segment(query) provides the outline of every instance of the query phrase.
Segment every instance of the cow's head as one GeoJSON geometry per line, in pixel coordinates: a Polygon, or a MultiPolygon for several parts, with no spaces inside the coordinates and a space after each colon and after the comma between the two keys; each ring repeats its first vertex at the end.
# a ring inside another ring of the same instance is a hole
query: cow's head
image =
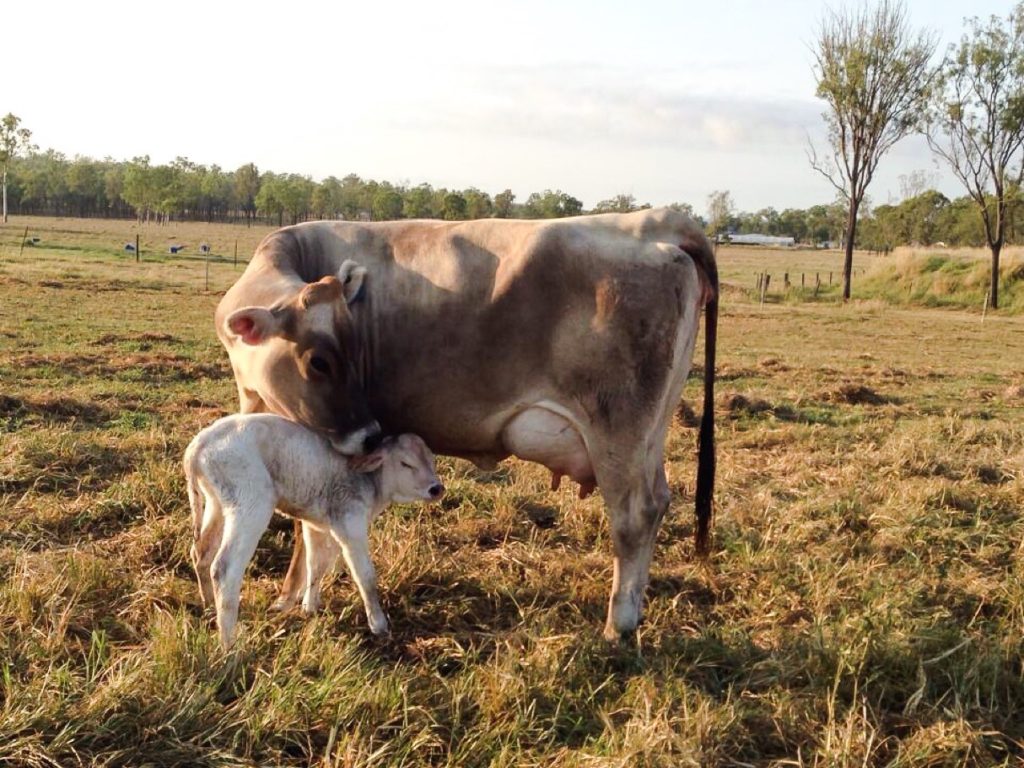
{"type": "Polygon", "coordinates": [[[337,274],[307,285],[290,300],[270,307],[244,307],[233,312],[224,320],[227,334],[243,344],[260,348],[255,360],[260,368],[250,380],[269,410],[327,434],[336,448],[345,454],[358,455],[371,451],[380,443],[381,429],[369,412],[357,373],[360,352],[349,305],[360,297],[366,269],[346,260],[337,274]]]}

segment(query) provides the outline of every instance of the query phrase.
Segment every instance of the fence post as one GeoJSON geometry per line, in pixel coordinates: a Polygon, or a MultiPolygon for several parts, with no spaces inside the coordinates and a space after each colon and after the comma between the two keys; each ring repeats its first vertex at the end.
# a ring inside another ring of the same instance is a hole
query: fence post
{"type": "Polygon", "coordinates": [[[234,267],[238,267],[237,266],[238,242],[236,238],[234,245],[234,267]]]}
{"type": "Polygon", "coordinates": [[[28,226],[26,226],[21,243],[21,246],[19,252],[19,259],[22,255],[28,232],[28,226]]]}
{"type": "Polygon", "coordinates": [[[140,238],[138,234],[136,234],[135,241],[135,248],[136,262],[138,263],[140,260],[140,238]]]}
{"type": "Polygon", "coordinates": [[[762,286],[760,301],[760,306],[763,308],[770,280],[770,274],[765,272],[764,276],[764,280],[762,286]]]}
{"type": "Polygon", "coordinates": [[[801,289],[803,290],[805,287],[805,273],[801,273],[801,289]]]}

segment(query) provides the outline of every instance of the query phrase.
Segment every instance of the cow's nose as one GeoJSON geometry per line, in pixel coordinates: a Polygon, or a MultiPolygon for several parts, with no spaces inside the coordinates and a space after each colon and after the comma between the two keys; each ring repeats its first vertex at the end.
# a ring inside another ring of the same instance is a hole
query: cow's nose
{"type": "Polygon", "coordinates": [[[443,494],[445,490],[443,484],[438,483],[431,486],[428,490],[430,497],[435,500],[440,498],[443,494]]]}
{"type": "Polygon", "coordinates": [[[374,422],[371,425],[365,428],[365,435],[363,443],[363,448],[365,453],[370,453],[377,449],[383,443],[383,433],[378,423],[374,422]]]}

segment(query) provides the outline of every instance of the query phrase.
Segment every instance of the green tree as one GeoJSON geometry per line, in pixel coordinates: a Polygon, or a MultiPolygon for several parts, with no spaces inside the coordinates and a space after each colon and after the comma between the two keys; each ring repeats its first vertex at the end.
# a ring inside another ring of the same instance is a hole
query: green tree
{"type": "Polygon", "coordinates": [[[494,205],[489,194],[475,188],[468,188],[463,192],[463,196],[466,202],[466,208],[465,217],[469,219],[476,219],[487,218],[493,215],[494,205]]]}
{"type": "Polygon", "coordinates": [[[991,253],[989,304],[994,309],[998,307],[999,263],[1001,251],[1006,241],[1006,230],[1011,196],[1021,184],[1024,169],[1024,3],[1019,3],[1005,21],[993,15],[985,24],[975,17],[968,22],[968,32],[957,46],[951,46],[941,66],[933,106],[928,116],[926,134],[933,152],[945,162],[964,186],[980,212],[986,241],[991,253]]]}
{"type": "Polygon", "coordinates": [[[449,192],[444,198],[442,213],[443,218],[450,221],[466,219],[467,206],[467,202],[464,196],[457,192],[449,192]]]}
{"type": "Polygon", "coordinates": [[[257,209],[256,199],[260,189],[260,174],[256,165],[251,162],[236,169],[233,175],[233,190],[235,203],[245,215],[247,224],[250,225],[257,209]]]}
{"type": "Polygon", "coordinates": [[[531,193],[523,207],[523,213],[526,218],[553,218],[580,215],[583,207],[581,201],[559,190],[546,190],[542,193],[531,193]]]}
{"type": "Polygon", "coordinates": [[[265,172],[261,177],[259,190],[254,201],[257,210],[265,215],[276,216],[278,226],[283,225],[284,203],[284,196],[283,189],[285,182],[283,177],[271,172],[265,172]]]}
{"type": "Polygon", "coordinates": [[[390,185],[377,185],[377,190],[372,199],[371,214],[374,221],[384,221],[400,219],[402,215],[404,201],[401,194],[390,185]]]}
{"type": "Polygon", "coordinates": [[[2,223],[8,223],[7,181],[9,166],[12,160],[20,154],[33,149],[31,142],[31,131],[21,126],[21,119],[12,113],[8,114],[0,120],[0,165],[2,165],[2,223]]]}
{"type": "Polygon", "coordinates": [[[635,198],[632,194],[618,194],[612,198],[598,202],[591,213],[606,213],[611,212],[626,213],[646,208],[650,208],[650,204],[638,205],[635,198]]]}
{"type": "Polygon", "coordinates": [[[155,202],[155,197],[151,182],[151,174],[150,159],[148,155],[134,158],[126,166],[121,181],[121,196],[125,203],[135,210],[136,216],[141,224],[144,217],[147,222],[155,202]]]}
{"type": "Polygon", "coordinates": [[[312,208],[315,216],[321,219],[336,219],[342,215],[342,182],[334,176],[329,176],[314,188],[312,199],[312,208]]]}
{"type": "Polygon", "coordinates": [[[813,51],[817,96],[826,102],[827,108],[823,115],[827,127],[831,158],[820,159],[812,143],[809,153],[810,164],[835,187],[847,205],[845,243],[843,299],[850,299],[853,254],[858,212],[881,157],[898,141],[914,129],[924,104],[931,76],[928,62],[935,48],[934,38],[927,32],[912,33],[906,18],[906,10],[901,0],[882,0],[873,8],[865,6],[855,11],[828,11],[818,33],[813,51]]]}
{"type": "Polygon", "coordinates": [[[437,217],[433,202],[434,191],[431,185],[424,183],[405,191],[403,202],[403,214],[405,218],[414,219],[433,218],[437,217]]]}
{"type": "Polygon", "coordinates": [[[494,196],[494,216],[497,218],[512,218],[514,211],[514,207],[515,195],[509,188],[494,196]]]}

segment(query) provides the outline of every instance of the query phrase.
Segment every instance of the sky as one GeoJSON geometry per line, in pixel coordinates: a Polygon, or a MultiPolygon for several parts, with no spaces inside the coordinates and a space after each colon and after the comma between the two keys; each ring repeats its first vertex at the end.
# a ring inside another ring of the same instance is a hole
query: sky
{"type": "MultiPolygon", "coordinates": [[[[73,155],[126,159],[144,154],[160,164],[180,156],[230,170],[252,161],[262,170],[308,174],[315,179],[355,173],[364,178],[499,192],[510,187],[521,202],[532,192],[559,188],[590,206],[622,192],[654,205],[686,201],[702,214],[712,191],[728,189],[738,210],[806,208],[836,198],[828,182],[809,167],[808,140],[824,148],[823,103],[815,98],[811,46],[825,10],[844,6],[803,0],[690,2],[577,0],[478,2],[235,2],[181,0],[173,4],[33,1],[5,7],[0,84],[0,114],[18,114],[38,145],[73,155]]],[[[936,165],[922,138],[907,138],[883,158],[867,196],[877,205],[900,200],[900,177],[921,170],[950,197],[964,194],[948,171],[936,165]]],[[[1003,1],[908,0],[909,21],[936,33],[940,52],[964,33],[963,16],[1007,15],[1013,4],[1003,1]]]]}

